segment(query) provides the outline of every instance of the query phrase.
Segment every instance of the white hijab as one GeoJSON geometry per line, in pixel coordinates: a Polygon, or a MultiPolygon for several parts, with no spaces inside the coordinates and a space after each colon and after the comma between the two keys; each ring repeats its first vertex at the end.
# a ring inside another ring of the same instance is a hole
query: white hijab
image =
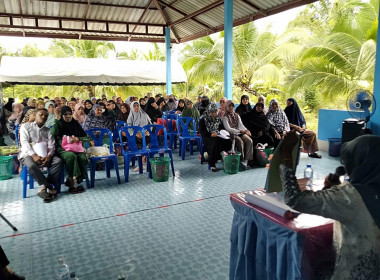
{"type": "Polygon", "coordinates": [[[138,101],[135,101],[131,103],[131,110],[127,120],[127,125],[130,126],[138,126],[142,127],[146,125],[151,124],[151,120],[147,113],[141,109],[140,105],[138,101]],[[139,106],[139,111],[137,112],[135,112],[133,107],[136,102],[139,106]]]}

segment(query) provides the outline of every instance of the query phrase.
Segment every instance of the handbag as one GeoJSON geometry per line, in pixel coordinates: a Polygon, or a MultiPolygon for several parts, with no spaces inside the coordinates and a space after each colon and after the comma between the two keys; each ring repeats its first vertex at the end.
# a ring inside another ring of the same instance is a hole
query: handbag
{"type": "Polygon", "coordinates": [[[84,152],[84,149],[81,141],[71,143],[71,139],[75,136],[63,136],[62,141],[62,147],[65,151],[70,152],[79,153],[84,152]]]}

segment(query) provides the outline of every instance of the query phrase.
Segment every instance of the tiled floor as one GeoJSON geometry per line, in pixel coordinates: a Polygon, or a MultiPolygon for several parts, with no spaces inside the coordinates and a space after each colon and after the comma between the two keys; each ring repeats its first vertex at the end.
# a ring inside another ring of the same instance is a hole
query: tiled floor
{"type": "MultiPolygon", "coordinates": [[[[70,267],[80,280],[101,280],[116,279],[122,274],[131,279],[228,279],[229,261],[229,237],[233,211],[229,201],[229,194],[235,192],[263,187],[266,177],[267,169],[259,168],[228,176],[221,171],[216,173],[210,172],[205,165],[201,165],[197,155],[187,156],[185,161],[180,160],[176,151],[175,164],[176,178],[170,177],[168,182],[157,183],[147,178],[147,174],[131,173],[129,182],[118,185],[113,172],[110,179],[106,179],[104,172],[98,171],[95,187],[82,194],[69,195],[64,188],[57,201],[45,205],[36,195],[37,189],[28,191],[28,198],[22,199],[21,179],[17,176],[12,179],[0,182],[0,210],[19,230],[22,235],[11,237],[14,233],[4,222],[0,220],[0,243],[11,261],[11,267],[20,274],[26,275],[27,279],[54,279],[54,267],[59,256],[63,256],[70,267]]],[[[301,175],[306,164],[312,164],[315,177],[322,178],[339,165],[338,159],[329,157],[323,152],[323,160],[312,159],[302,155],[297,174],[301,175]]],[[[121,180],[125,180],[121,169],[121,180]]]]}

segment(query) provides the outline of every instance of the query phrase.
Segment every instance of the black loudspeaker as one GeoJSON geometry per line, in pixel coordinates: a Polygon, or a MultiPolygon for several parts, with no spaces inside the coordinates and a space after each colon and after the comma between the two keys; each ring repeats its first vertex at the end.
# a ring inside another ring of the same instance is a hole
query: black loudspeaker
{"type": "Polygon", "coordinates": [[[361,121],[354,119],[345,119],[342,125],[342,144],[346,142],[350,141],[361,135],[363,130],[365,126],[365,121],[361,121]]]}

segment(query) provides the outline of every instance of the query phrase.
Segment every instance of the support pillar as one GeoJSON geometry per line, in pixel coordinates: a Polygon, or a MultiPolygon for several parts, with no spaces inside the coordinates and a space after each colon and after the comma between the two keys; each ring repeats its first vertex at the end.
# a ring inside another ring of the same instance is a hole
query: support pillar
{"type": "Polygon", "coordinates": [[[166,91],[167,95],[171,95],[172,93],[172,89],[171,70],[171,39],[170,28],[165,28],[165,36],[166,56],[166,91]]]}
{"type": "Polygon", "coordinates": [[[233,51],[232,47],[233,31],[233,0],[225,0],[224,3],[224,95],[228,100],[232,100],[232,63],[233,51]]]}

